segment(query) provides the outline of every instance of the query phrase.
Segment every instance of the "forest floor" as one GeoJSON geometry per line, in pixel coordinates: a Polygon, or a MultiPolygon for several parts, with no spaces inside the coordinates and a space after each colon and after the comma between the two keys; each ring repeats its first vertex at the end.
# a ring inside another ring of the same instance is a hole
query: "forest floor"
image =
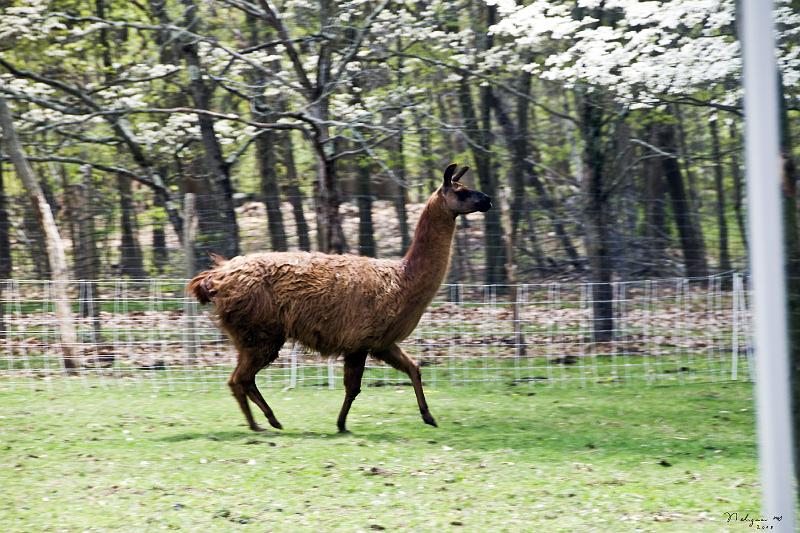
{"type": "Polygon", "coordinates": [[[343,391],[305,387],[293,390],[263,389],[285,430],[250,433],[231,395],[221,386],[205,392],[160,389],[144,383],[95,384],[59,377],[48,382],[30,380],[29,387],[0,382],[0,485],[5,489],[0,508],[1,531],[82,531],[179,529],[189,531],[745,531],[752,524],[727,520],[731,514],[758,516],[759,499],[752,390],[750,382],[656,386],[638,385],[552,388],[495,384],[431,387],[427,397],[440,428],[423,425],[410,387],[366,387],[349,414],[349,434],[337,434],[334,427],[343,391]]]}

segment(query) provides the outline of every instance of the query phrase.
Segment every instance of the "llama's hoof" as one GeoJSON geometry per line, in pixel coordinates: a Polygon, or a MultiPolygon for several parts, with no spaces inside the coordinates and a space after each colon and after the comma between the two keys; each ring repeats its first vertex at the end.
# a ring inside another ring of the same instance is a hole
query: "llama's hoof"
{"type": "Polygon", "coordinates": [[[284,429],[283,428],[281,424],[276,420],[278,419],[273,419],[268,421],[273,428],[280,430],[284,429]]]}
{"type": "Polygon", "coordinates": [[[425,423],[434,427],[438,427],[438,426],[435,420],[430,414],[431,413],[423,413],[422,416],[425,423]]]}
{"type": "Polygon", "coordinates": [[[265,430],[266,429],[256,424],[254,424],[250,426],[250,429],[255,432],[264,432],[265,430]]]}

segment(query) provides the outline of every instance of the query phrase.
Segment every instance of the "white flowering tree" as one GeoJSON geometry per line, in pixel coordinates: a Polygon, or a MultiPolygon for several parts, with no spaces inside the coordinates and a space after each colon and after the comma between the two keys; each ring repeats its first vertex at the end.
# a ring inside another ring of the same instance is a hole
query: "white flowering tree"
{"type": "MultiPolygon", "coordinates": [[[[81,182],[100,187],[99,198],[116,205],[102,214],[119,217],[126,249],[136,249],[135,212],[153,226],[154,251],[166,241],[164,219],[181,235],[181,193],[198,192],[198,259],[206,249],[233,255],[239,250],[234,192],[254,192],[266,207],[265,232],[274,250],[290,246],[280,200],[291,200],[300,249],[311,248],[301,195],[315,197],[318,248],[335,252],[354,248],[341,231],[340,189],[359,195],[360,252],[375,254],[370,201],[375,194],[393,194],[404,245],[411,233],[404,205],[410,192],[424,198],[434,169],[454,159],[472,163],[481,188],[493,196],[509,193],[511,249],[506,247],[498,210],[482,219],[484,243],[478,271],[457,252],[467,246],[460,235],[451,280],[467,275],[502,285],[508,264],[520,262],[520,272],[542,274],[604,272],[597,287],[607,287],[612,275],[655,275],[678,272],[701,276],[738,258],[724,260],[726,216],[717,216],[719,231],[707,232],[696,213],[701,201],[725,200],[737,186],[735,156],[740,95],[737,87],[740,65],[732,0],[628,1],[429,1],[404,3],[375,0],[151,0],[143,3],[18,0],[5,9],[0,22],[0,92],[8,99],[26,152],[55,199],[81,182]],[[715,161],[714,180],[703,178],[704,161],[715,161]]],[[[779,7],[787,110],[797,108],[797,16],[787,1],[779,7]]],[[[737,191],[731,204],[720,203],[717,215],[742,202],[737,191]]],[[[120,269],[141,273],[140,261],[120,269]]],[[[609,301],[608,291],[594,300],[609,301]]]]}
{"type": "MultiPolygon", "coordinates": [[[[682,245],[687,276],[704,276],[708,270],[702,233],[678,161],[678,129],[673,114],[678,103],[699,106],[738,115],[741,107],[741,58],[736,32],[735,0],[685,0],[668,2],[620,0],[536,1],[519,3],[509,0],[486,0],[487,5],[496,6],[500,19],[491,30],[500,37],[500,44],[487,56],[487,64],[503,63],[574,90],[576,119],[583,146],[582,168],[578,173],[585,194],[586,248],[595,285],[595,340],[608,340],[613,326],[611,320],[611,260],[608,200],[625,170],[614,164],[626,161],[616,155],[631,141],[647,148],[651,156],[661,157],[663,177],[682,245]],[[631,120],[646,124],[644,141],[629,133],[631,120]]],[[[796,39],[800,26],[800,16],[786,0],[778,2],[776,17],[782,30],[779,62],[786,87],[794,87],[800,75],[800,50],[796,39]]],[[[724,208],[723,180],[718,162],[716,172],[721,269],[730,269],[724,208]]],[[[719,162],[719,134],[715,114],[709,117],[712,142],[719,162]]]]}
{"type": "MultiPolygon", "coordinates": [[[[256,143],[262,177],[274,172],[272,130],[302,129],[317,158],[320,249],[342,251],[346,248],[338,213],[335,162],[345,152],[368,151],[395,132],[382,124],[381,110],[395,103],[368,96],[353,103],[354,80],[365,69],[361,63],[372,25],[378,23],[388,1],[373,5],[367,2],[323,3],[286,2],[283,8],[296,18],[312,14],[317,22],[301,25],[283,24],[274,5],[230,1],[216,6],[188,2],[162,2],[153,0],[143,14],[137,7],[96,3],[96,11],[71,10],[69,2],[29,2],[9,8],[0,28],[0,36],[7,44],[1,58],[3,91],[15,102],[21,133],[35,135],[43,131],[62,148],[55,153],[33,155],[32,160],[82,164],[121,175],[120,191],[129,178],[151,187],[170,213],[176,231],[181,235],[181,221],[174,196],[178,189],[199,192],[212,203],[202,210],[200,236],[206,235],[207,247],[230,256],[239,252],[230,168],[252,143],[256,143]],[[243,44],[238,36],[247,16],[265,28],[266,42],[243,44]],[[103,147],[88,159],[66,147],[78,135],[84,155],[89,146],[103,147]],[[228,18],[222,20],[214,9],[223,9],[228,18]],[[255,109],[251,119],[246,118],[246,109],[255,109]],[[117,164],[104,163],[102,154],[117,164]]],[[[279,213],[275,201],[277,185],[274,179],[264,179],[272,241],[282,250],[279,213]]],[[[398,22],[392,15],[382,20],[398,22]]]]}

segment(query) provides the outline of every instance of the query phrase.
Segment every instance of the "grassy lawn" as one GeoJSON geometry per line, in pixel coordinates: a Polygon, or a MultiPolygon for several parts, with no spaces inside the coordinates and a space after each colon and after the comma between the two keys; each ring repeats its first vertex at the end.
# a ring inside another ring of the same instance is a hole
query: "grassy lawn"
{"type": "Polygon", "coordinates": [[[287,391],[262,389],[286,430],[258,434],[248,431],[232,396],[221,387],[205,392],[169,391],[144,384],[109,383],[89,388],[82,381],[61,378],[12,388],[0,381],[0,481],[0,531],[144,531],[166,529],[201,531],[670,531],[736,531],[748,529],[747,523],[725,524],[725,512],[759,513],[752,392],[750,383],[656,386],[636,384],[597,386],[587,389],[500,384],[465,386],[440,385],[428,391],[428,400],[441,427],[426,427],[419,418],[411,388],[402,386],[365,387],[348,418],[352,434],[335,434],[335,420],[344,391],[308,387],[287,391]]]}

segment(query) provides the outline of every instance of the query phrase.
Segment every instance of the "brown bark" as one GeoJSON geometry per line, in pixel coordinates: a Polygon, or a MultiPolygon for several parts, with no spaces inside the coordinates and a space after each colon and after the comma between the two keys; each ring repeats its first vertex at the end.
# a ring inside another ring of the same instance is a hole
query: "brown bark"
{"type": "Polygon", "coordinates": [[[266,208],[268,228],[272,251],[287,251],[288,247],[282,214],[280,207],[281,203],[276,170],[276,160],[274,146],[277,136],[275,132],[267,131],[259,135],[256,139],[256,154],[261,182],[261,195],[266,208]]]}
{"type": "Polygon", "coordinates": [[[357,172],[358,194],[357,199],[359,215],[359,254],[364,256],[377,257],[377,251],[374,236],[374,229],[372,217],[372,200],[370,162],[369,157],[362,157],[357,163],[357,172]]]}
{"type": "Polygon", "coordinates": [[[48,256],[45,236],[39,223],[34,205],[27,201],[23,207],[23,231],[26,250],[31,259],[35,278],[41,280],[50,279],[52,270],[48,256]]]}
{"type": "Polygon", "coordinates": [[[29,197],[46,240],[48,257],[52,268],[53,294],[60,335],[64,368],[69,372],[78,366],[75,356],[75,348],[77,344],[77,337],[67,292],[68,284],[68,272],[64,248],[51,210],[28,162],[16,134],[12,116],[4,98],[0,98],[0,125],[8,154],[29,197]]]}
{"type": "MultiPolygon", "coordinates": [[[[642,259],[647,261],[646,272],[655,275],[661,275],[661,265],[665,257],[665,250],[668,239],[668,233],[666,225],[666,213],[665,208],[666,192],[662,165],[659,160],[653,157],[649,157],[643,160],[641,167],[643,183],[644,221],[643,235],[645,240],[644,248],[645,252],[642,259]]],[[[652,124],[647,127],[646,135],[649,142],[652,142],[653,129],[652,124]]]]}
{"type": "Polygon", "coordinates": [[[4,171],[4,167],[2,162],[0,162],[0,280],[10,278],[13,268],[11,252],[10,233],[11,227],[5,190],[4,171]]]}
{"type": "MultiPolygon", "coordinates": [[[[397,181],[394,202],[398,220],[401,239],[401,246],[400,255],[404,254],[411,242],[406,205],[408,200],[408,189],[406,175],[404,122],[398,110],[395,119],[398,132],[390,143],[392,170],[397,181]]],[[[403,59],[399,57],[396,64],[397,82],[399,86],[403,86],[404,82],[403,67],[403,59]]],[[[398,51],[402,51],[402,40],[398,37],[396,47],[398,51]]]]}
{"type": "Polygon", "coordinates": [[[580,130],[583,141],[583,163],[584,173],[581,184],[585,199],[584,209],[585,225],[585,240],[590,270],[591,294],[593,313],[593,325],[592,332],[594,342],[607,342],[613,339],[614,326],[612,277],[613,265],[610,248],[610,227],[606,169],[606,147],[602,127],[604,121],[603,110],[605,106],[601,95],[596,91],[588,93],[579,89],[577,97],[580,114],[580,130]]]}
{"type": "Polygon", "coordinates": [[[82,181],[70,187],[71,191],[71,208],[75,231],[73,239],[75,274],[78,279],[87,280],[94,280],[98,278],[100,263],[95,238],[96,234],[90,194],[93,189],[91,168],[87,166],[82,168],[82,181]]]}
{"type": "Polygon", "coordinates": [[[430,130],[424,125],[422,115],[417,112],[414,116],[415,126],[419,134],[419,150],[421,170],[421,175],[418,182],[417,197],[417,201],[421,202],[435,190],[435,186],[432,182],[434,174],[434,160],[432,152],[432,142],[430,130]]]}
{"type": "MultiPolygon", "coordinates": [[[[786,271],[788,345],[791,370],[793,425],[794,435],[800,435],[800,217],[798,213],[798,181],[800,177],[792,152],[792,136],[787,106],[785,87],[781,75],[777,83],[780,90],[780,153],[782,160],[781,184],[784,234],[785,273],[786,271]]],[[[795,460],[795,476],[800,479],[800,464],[795,460]]],[[[795,437],[795,455],[800,451],[800,441],[795,437]]]]}
{"type": "MultiPolygon", "coordinates": [[[[744,215],[742,207],[743,205],[743,179],[737,150],[732,150],[731,155],[730,166],[733,179],[734,193],[734,210],[743,250],[745,255],[749,249],[747,233],[744,215]]],[[[732,140],[738,140],[739,136],[734,122],[732,121],[729,127],[729,135],[732,140]]]]}
{"type": "MultiPolygon", "coordinates": [[[[96,231],[92,207],[91,193],[94,189],[92,177],[92,169],[87,165],[81,168],[82,177],[81,182],[70,187],[71,197],[71,218],[74,222],[73,249],[75,274],[77,279],[82,280],[80,310],[82,317],[90,317],[93,330],[91,342],[96,345],[101,339],[100,307],[96,304],[95,297],[96,288],[93,282],[99,278],[100,261],[96,243],[96,231]]],[[[113,361],[113,356],[103,356],[105,361],[113,361]]]]}
{"type": "MultiPolygon", "coordinates": [[[[196,175],[197,179],[207,180],[209,193],[215,196],[215,205],[214,211],[201,212],[198,205],[198,216],[206,217],[219,212],[219,222],[212,234],[203,236],[210,250],[228,257],[239,255],[239,234],[233,198],[233,186],[229,173],[229,168],[223,157],[221,146],[216,136],[213,117],[202,113],[197,113],[197,120],[200,128],[204,163],[203,172],[196,175]]],[[[182,34],[180,52],[187,65],[189,80],[189,91],[195,108],[202,110],[211,110],[212,90],[203,79],[203,68],[199,58],[197,40],[187,34],[182,34]]],[[[184,7],[184,25],[192,31],[198,30],[199,20],[196,15],[197,7],[193,0],[181,0],[184,7]]]]}
{"type": "Polygon", "coordinates": [[[689,209],[693,211],[698,210],[702,207],[702,199],[698,193],[697,180],[695,175],[691,168],[688,155],[689,151],[687,144],[687,136],[684,124],[682,109],[680,105],[674,105],[670,107],[676,119],[676,136],[678,143],[674,153],[678,156],[683,168],[682,169],[686,179],[687,196],[690,203],[689,209]]]}
{"type": "Polygon", "coordinates": [[[295,219],[295,231],[298,237],[298,245],[300,250],[307,251],[311,250],[308,224],[305,217],[303,201],[304,197],[299,187],[296,167],[294,159],[294,150],[290,132],[281,133],[281,143],[280,141],[281,154],[286,173],[285,195],[292,206],[294,221],[295,219]]]}
{"type": "MultiPolygon", "coordinates": [[[[579,270],[583,267],[580,257],[563,224],[559,210],[534,166],[530,163],[531,153],[528,126],[528,98],[517,97],[517,122],[515,126],[501,98],[495,96],[493,100],[493,109],[504,136],[512,158],[512,163],[509,172],[509,181],[512,187],[511,213],[512,217],[512,229],[516,238],[516,234],[519,230],[520,219],[526,208],[525,187],[525,178],[535,190],[541,206],[550,219],[557,238],[573,267],[579,270]]],[[[522,83],[523,88],[530,85],[529,75],[522,83]]],[[[533,230],[529,227],[529,233],[533,230]]]]}
{"type": "Polygon", "coordinates": [[[154,194],[153,199],[153,203],[156,213],[152,226],[152,248],[153,266],[157,274],[162,273],[168,263],[168,253],[166,239],[165,226],[161,217],[161,212],[167,213],[163,203],[163,199],[160,195],[154,194]]]}
{"type": "MultiPolygon", "coordinates": [[[[255,141],[257,162],[261,181],[261,196],[266,208],[268,230],[273,251],[287,251],[288,247],[281,209],[281,202],[276,169],[277,160],[276,155],[276,146],[280,133],[273,131],[261,131],[255,141]]],[[[259,122],[271,122],[271,116],[267,100],[260,94],[256,94],[251,103],[253,110],[253,119],[259,122]]],[[[248,14],[247,20],[250,36],[250,45],[255,46],[259,44],[260,37],[256,18],[248,14]]],[[[253,69],[250,79],[254,86],[260,87],[267,82],[266,75],[253,69]]]]}
{"type": "Polygon", "coordinates": [[[726,202],[719,135],[719,128],[716,120],[710,121],[710,129],[712,144],[712,151],[715,189],[716,193],[716,210],[718,231],[719,271],[723,272],[727,272],[731,270],[731,264],[728,241],[728,230],[726,216],[726,202]]]}
{"type": "Polygon", "coordinates": [[[671,123],[662,123],[657,126],[656,136],[659,147],[669,155],[661,158],[664,175],[671,202],[672,212],[677,226],[684,258],[685,276],[692,278],[705,278],[708,273],[703,236],[691,209],[691,202],[687,195],[681,171],[676,154],[676,126],[671,123]]]}
{"type": "MultiPolygon", "coordinates": [[[[478,120],[475,111],[470,85],[465,77],[459,81],[458,90],[458,95],[465,133],[472,141],[470,145],[482,192],[491,197],[496,197],[496,180],[492,169],[489,134],[486,128],[487,113],[490,112],[491,93],[483,90],[489,88],[482,88],[480,99],[482,125],[478,120]]],[[[507,280],[505,269],[506,259],[499,210],[494,209],[487,212],[484,219],[484,232],[485,260],[484,283],[489,284],[504,284],[507,280]]]]}
{"type": "Polygon", "coordinates": [[[148,277],[144,267],[142,254],[137,235],[137,228],[131,181],[128,177],[118,174],[117,181],[120,204],[120,221],[121,241],[119,267],[120,275],[138,279],[144,279],[148,277]]]}
{"type": "Polygon", "coordinates": [[[5,280],[11,277],[12,269],[13,265],[12,262],[10,240],[10,222],[8,212],[5,190],[4,173],[3,163],[0,161],[0,339],[6,338],[6,328],[4,315],[5,307],[2,294],[5,287],[5,280]]]}

